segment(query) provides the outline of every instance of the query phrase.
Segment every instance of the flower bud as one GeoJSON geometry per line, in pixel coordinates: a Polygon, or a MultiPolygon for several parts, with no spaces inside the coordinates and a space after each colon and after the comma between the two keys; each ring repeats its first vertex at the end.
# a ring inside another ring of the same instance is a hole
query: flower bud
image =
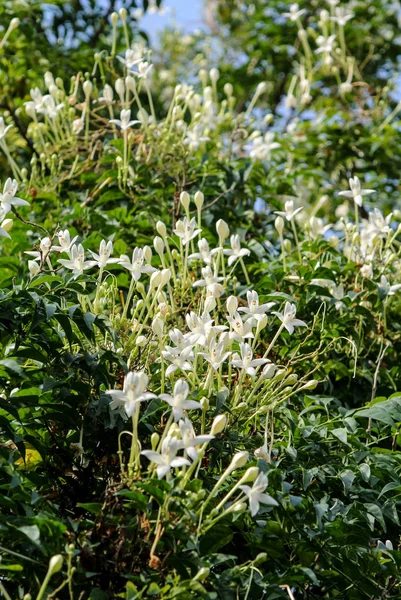
{"type": "Polygon", "coordinates": [[[156,336],[160,338],[163,336],[164,326],[164,321],[158,317],[157,317],[153,319],[152,324],[152,329],[156,336]]]}
{"type": "Polygon", "coordinates": [[[202,84],[204,88],[207,84],[207,81],[208,75],[206,70],[205,69],[201,69],[199,72],[199,77],[202,83],[202,84]]]}
{"type": "Polygon", "coordinates": [[[156,251],[159,255],[163,255],[165,246],[163,241],[161,237],[157,236],[156,236],[153,241],[153,244],[156,251]]]}
{"type": "Polygon", "coordinates": [[[282,237],[284,228],[284,220],[281,216],[277,216],[277,217],[275,220],[274,225],[280,237],[282,237]]]}
{"type": "Polygon", "coordinates": [[[143,249],[143,254],[146,262],[149,263],[151,262],[152,256],[152,251],[150,247],[146,245],[143,249]]]}
{"type": "Polygon", "coordinates": [[[228,314],[232,317],[235,312],[237,311],[238,305],[238,301],[237,297],[233,296],[229,296],[227,299],[226,303],[228,314]]]}
{"type": "Polygon", "coordinates": [[[248,460],[249,456],[249,455],[248,451],[241,451],[237,453],[236,453],[232,459],[232,460],[229,467],[230,471],[232,471],[236,469],[244,467],[248,460]]]}
{"type": "Polygon", "coordinates": [[[91,81],[88,80],[83,83],[83,88],[86,99],[88,99],[90,96],[93,90],[93,85],[91,81]]]}
{"type": "Polygon", "coordinates": [[[180,195],[180,201],[186,213],[187,211],[188,213],[190,202],[190,198],[189,194],[185,191],[183,191],[180,195]]]}
{"type": "Polygon", "coordinates": [[[277,369],[276,365],[272,363],[267,363],[264,367],[262,371],[262,379],[271,379],[274,375],[277,369]]]}
{"type": "Polygon", "coordinates": [[[124,22],[126,20],[127,16],[127,11],[123,6],[119,11],[119,15],[122,21],[124,22]]]}
{"type": "Polygon", "coordinates": [[[368,278],[368,279],[373,277],[373,271],[372,266],[368,264],[364,264],[360,270],[360,273],[363,278],[368,278]]]}
{"type": "Polygon", "coordinates": [[[227,422],[227,418],[226,415],[217,415],[213,421],[212,426],[210,432],[210,434],[215,436],[223,431],[225,427],[227,422]]]}
{"type": "Polygon", "coordinates": [[[224,86],[224,91],[227,97],[230,98],[232,97],[233,93],[233,85],[230,83],[226,83],[224,86]]]}
{"type": "Polygon", "coordinates": [[[19,27],[20,23],[20,19],[16,17],[12,18],[9,25],[9,29],[10,31],[15,29],[19,27]]]}
{"type": "Polygon", "coordinates": [[[269,125],[273,122],[274,118],[272,114],[271,113],[267,113],[263,120],[264,124],[269,125]]]}
{"type": "Polygon", "coordinates": [[[253,482],[258,477],[259,473],[259,468],[257,467],[250,467],[250,469],[249,467],[243,476],[242,475],[241,482],[244,483],[253,482]]]}
{"type": "Polygon", "coordinates": [[[246,510],[247,506],[244,502],[240,501],[237,502],[231,506],[227,512],[243,512],[246,510]]]}
{"type": "Polygon", "coordinates": [[[229,235],[229,228],[227,224],[224,220],[220,219],[219,219],[216,224],[216,230],[218,234],[221,241],[224,241],[229,235]]]}
{"type": "Polygon", "coordinates": [[[294,385],[298,380],[298,375],[294,374],[290,374],[286,380],[286,385],[294,385]]]}
{"type": "Polygon", "coordinates": [[[204,397],[200,399],[200,403],[204,411],[208,410],[210,405],[209,400],[208,398],[204,397]]]}
{"type": "Polygon", "coordinates": [[[136,340],[136,345],[140,347],[145,347],[147,343],[147,339],[146,336],[140,335],[142,336],[138,336],[138,337],[136,340]]]}
{"type": "Polygon", "coordinates": [[[245,402],[240,402],[237,406],[232,409],[234,411],[241,411],[247,408],[247,403],[245,402]]]}
{"type": "Polygon", "coordinates": [[[37,275],[40,271],[40,265],[36,261],[30,260],[28,262],[28,267],[30,274],[31,277],[33,277],[37,275]]]}
{"type": "Polygon", "coordinates": [[[257,87],[256,92],[258,95],[263,93],[266,92],[268,87],[266,82],[260,82],[257,87]]]}
{"type": "Polygon", "coordinates": [[[261,552],[263,553],[259,553],[254,560],[253,563],[254,566],[258,566],[260,564],[264,562],[268,559],[268,556],[266,552],[261,552]]]}
{"type": "Polygon", "coordinates": [[[280,381],[285,377],[286,373],[286,369],[279,369],[275,375],[275,379],[278,381],[280,381]]]}
{"type": "Polygon", "coordinates": [[[291,251],[291,241],[289,239],[285,239],[283,243],[284,250],[288,253],[292,252],[291,251]]]}
{"type": "Polygon", "coordinates": [[[161,272],[161,280],[160,285],[164,286],[165,285],[168,283],[171,277],[171,270],[167,268],[168,269],[163,269],[161,272]]]}
{"type": "Polygon", "coordinates": [[[157,432],[153,432],[151,436],[151,446],[153,451],[155,451],[159,442],[160,438],[160,436],[157,432]]]}
{"type": "Polygon", "coordinates": [[[7,232],[11,231],[11,230],[13,226],[13,219],[9,218],[6,218],[1,224],[1,228],[5,230],[7,232]]]}
{"type": "Polygon", "coordinates": [[[63,555],[59,554],[57,555],[52,556],[49,562],[49,566],[48,571],[50,575],[52,575],[58,572],[62,569],[63,563],[63,555]]]}
{"type": "Polygon", "coordinates": [[[125,86],[124,81],[122,78],[118,78],[115,83],[115,89],[120,98],[121,102],[124,102],[125,86]]]}
{"type": "Polygon", "coordinates": [[[209,75],[210,79],[214,85],[215,84],[216,84],[220,76],[220,73],[218,69],[216,68],[212,68],[211,70],[210,68],[209,75]]]}
{"type": "Polygon", "coordinates": [[[201,210],[204,203],[204,195],[201,191],[197,191],[194,196],[194,202],[198,210],[201,210]]]}
{"type": "Polygon", "coordinates": [[[161,283],[162,276],[160,271],[156,271],[151,274],[150,281],[150,288],[153,289],[157,288],[161,283]]]}
{"type": "Polygon", "coordinates": [[[115,10],[113,13],[112,11],[111,18],[112,24],[115,26],[117,24],[119,17],[117,12],[115,10]]]}
{"type": "Polygon", "coordinates": [[[310,390],[314,390],[317,386],[319,383],[319,381],[317,380],[311,380],[307,382],[306,383],[303,387],[303,389],[310,390]]]}
{"type": "Polygon", "coordinates": [[[160,236],[164,239],[167,237],[167,230],[165,225],[162,221],[158,221],[156,225],[156,229],[160,236]]]}

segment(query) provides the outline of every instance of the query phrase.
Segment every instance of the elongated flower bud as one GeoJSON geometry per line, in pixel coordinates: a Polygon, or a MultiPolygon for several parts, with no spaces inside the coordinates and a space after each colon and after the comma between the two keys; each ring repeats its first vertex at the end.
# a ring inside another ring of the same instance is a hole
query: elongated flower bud
{"type": "Polygon", "coordinates": [[[162,221],[158,221],[156,224],[156,229],[160,236],[164,239],[167,237],[167,230],[165,225],[162,221]]]}
{"type": "Polygon", "coordinates": [[[226,415],[220,415],[216,416],[212,424],[212,426],[210,432],[211,435],[216,435],[222,432],[225,428],[227,422],[227,418],[226,415]]]}
{"type": "Polygon", "coordinates": [[[216,230],[218,234],[221,241],[223,241],[228,237],[230,233],[229,228],[227,224],[224,220],[220,219],[219,219],[216,224],[216,230]]]}
{"type": "Polygon", "coordinates": [[[277,216],[277,217],[275,220],[274,225],[280,237],[282,237],[284,228],[284,221],[282,217],[281,216],[277,216]]]}
{"type": "Polygon", "coordinates": [[[63,563],[63,555],[59,554],[57,555],[52,556],[49,562],[49,574],[52,575],[56,573],[62,569],[63,563]]]}
{"type": "Polygon", "coordinates": [[[233,458],[230,464],[229,469],[232,471],[236,469],[241,468],[247,463],[249,457],[249,453],[246,451],[241,451],[237,453],[236,453],[233,458]]]}
{"type": "Polygon", "coordinates": [[[203,206],[204,202],[204,195],[201,191],[197,191],[194,196],[194,202],[198,210],[201,210],[203,206]]]}
{"type": "Polygon", "coordinates": [[[180,201],[186,213],[187,211],[188,213],[190,202],[190,198],[189,194],[185,191],[183,191],[180,195],[180,201]]]}

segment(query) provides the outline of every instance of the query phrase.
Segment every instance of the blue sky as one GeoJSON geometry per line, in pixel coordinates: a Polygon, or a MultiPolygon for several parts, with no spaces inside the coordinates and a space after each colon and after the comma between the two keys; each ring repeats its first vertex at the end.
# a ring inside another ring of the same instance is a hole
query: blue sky
{"type": "Polygon", "coordinates": [[[164,0],[162,5],[167,11],[165,15],[152,14],[148,14],[144,16],[141,22],[141,26],[151,37],[153,42],[155,36],[159,30],[163,28],[173,20],[179,25],[183,27],[186,32],[191,32],[202,27],[203,23],[203,0],[164,0]]]}

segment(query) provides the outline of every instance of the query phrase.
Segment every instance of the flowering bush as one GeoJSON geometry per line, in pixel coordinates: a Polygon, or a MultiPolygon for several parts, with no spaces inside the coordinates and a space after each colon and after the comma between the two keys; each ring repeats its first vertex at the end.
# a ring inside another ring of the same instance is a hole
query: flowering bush
{"type": "MultiPolygon", "coordinates": [[[[163,64],[178,52],[171,32],[166,33],[158,55],[133,35],[126,9],[111,13],[109,45],[96,51],[89,70],[66,79],[58,65],[18,100],[19,109],[0,116],[0,148],[6,165],[0,195],[0,432],[0,592],[6,599],[203,598],[399,598],[401,589],[399,544],[401,383],[400,365],[401,214],[397,207],[399,181],[390,165],[401,106],[393,101],[391,86],[380,87],[376,69],[364,70],[369,61],[357,48],[352,28],[362,1],[353,10],[333,0],[322,10],[275,2],[271,14],[247,7],[249,20],[292,36],[290,74],[277,97],[277,82],[256,71],[249,74],[255,89],[245,90],[222,59],[218,70],[204,51],[207,34],[190,35],[174,64],[163,64]],[[182,67],[194,54],[199,73],[183,80],[182,67]]],[[[5,57],[20,24],[16,16],[0,42],[5,57]]],[[[231,27],[248,28],[235,22],[244,5],[233,1],[231,27]]],[[[224,25],[224,4],[216,3],[216,17],[224,25]]],[[[249,62],[257,63],[257,49],[249,48],[249,62]]],[[[384,50],[377,33],[371,43],[384,50]]]]}

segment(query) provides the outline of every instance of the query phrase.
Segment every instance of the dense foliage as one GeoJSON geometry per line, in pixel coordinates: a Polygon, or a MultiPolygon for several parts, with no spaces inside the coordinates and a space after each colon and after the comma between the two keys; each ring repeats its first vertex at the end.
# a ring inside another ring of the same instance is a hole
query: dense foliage
{"type": "Polygon", "coordinates": [[[400,163],[397,144],[400,126],[395,67],[401,39],[397,30],[399,17],[392,2],[359,0],[345,4],[329,0],[326,8],[311,0],[300,6],[277,0],[252,4],[236,1],[208,3],[210,33],[183,34],[169,28],[152,54],[140,32],[140,10],[114,12],[115,5],[58,2],[52,20],[40,3],[2,3],[0,148],[3,170],[0,200],[0,595],[8,600],[139,598],[180,599],[338,598],[357,600],[400,597],[401,383],[401,260],[400,163]]]}

